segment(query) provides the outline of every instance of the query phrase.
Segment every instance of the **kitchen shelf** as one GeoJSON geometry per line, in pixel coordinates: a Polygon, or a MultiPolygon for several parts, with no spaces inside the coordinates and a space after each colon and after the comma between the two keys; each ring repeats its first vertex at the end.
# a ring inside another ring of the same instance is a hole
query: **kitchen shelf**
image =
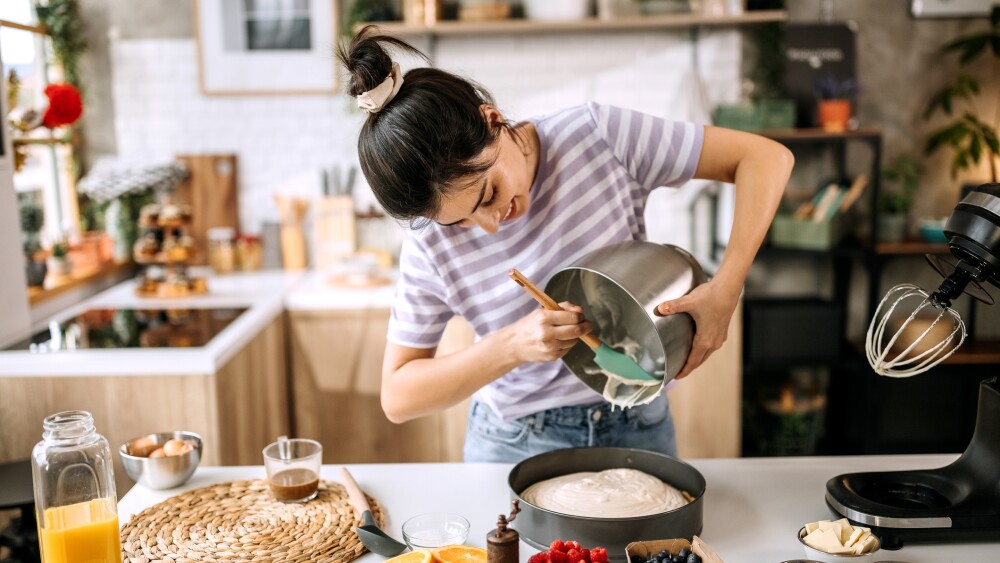
{"type": "Polygon", "coordinates": [[[758,131],[757,134],[780,142],[813,142],[824,143],[833,141],[853,139],[877,139],[881,137],[881,130],[877,128],[861,128],[839,132],[833,132],[818,128],[798,128],[794,129],[768,130],[758,131]]]}
{"type": "Polygon", "coordinates": [[[788,21],[787,11],[782,10],[749,11],[737,16],[711,16],[691,13],[624,17],[611,19],[590,18],[572,21],[538,21],[526,19],[512,19],[492,21],[471,21],[451,20],[439,21],[430,25],[415,25],[398,22],[368,22],[354,26],[355,33],[367,24],[377,25],[383,32],[399,36],[425,35],[444,36],[481,35],[607,31],[634,31],[692,27],[697,26],[735,26],[788,21]]]}
{"type": "Polygon", "coordinates": [[[11,139],[12,145],[47,145],[68,144],[72,144],[73,140],[70,138],[44,138],[41,137],[37,138],[15,138],[11,139]]]}
{"type": "MultiPolygon", "coordinates": [[[[944,361],[941,365],[991,365],[1000,364],[1000,339],[986,339],[968,338],[955,353],[944,361]]],[[[850,343],[862,358],[866,354],[864,342],[856,340],[850,343]]]]}
{"type": "Polygon", "coordinates": [[[44,287],[27,287],[28,303],[33,306],[72,290],[102,279],[120,275],[130,271],[134,267],[130,261],[121,261],[82,271],[73,271],[69,275],[59,277],[53,276],[47,277],[44,287]]]}
{"type": "Polygon", "coordinates": [[[923,241],[905,241],[896,243],[879,243],[875,245],[875,253],[883,255],[919,255],[930,254],[945,255],[950,253],[948,244],[942,243],[930,243],[923,241]]]}

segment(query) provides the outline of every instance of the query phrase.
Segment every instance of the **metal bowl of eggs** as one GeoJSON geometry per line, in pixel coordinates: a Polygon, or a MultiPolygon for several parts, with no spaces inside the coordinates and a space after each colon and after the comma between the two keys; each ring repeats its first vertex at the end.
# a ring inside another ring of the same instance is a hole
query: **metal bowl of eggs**
{"type": "Polygon", "coordinates": [[[537,549],[546,550],[554,539],[572,539],[587,547],[606,547],[610,561],[624,561],[628,543],[659,538],[691,538],[703,531],[703,503],[707,483],[699,471],[680,460],[655,452],[629,448],[601,447],[582,447],[549,451],[526,459],[514,466],[508,477],[510,499],[518,500],[521,510],[514,523],[522,540],[537,549]],[[616,488],[612,482],[596,479],[593,473],[612,470],[621,486],[616,488]],[[555,483],[568,478],[549,490],[562,497],[542,495],[536,487],[545,482],[555,483]],[[664,497],[664,486],[669,487],[678,498],[672,500],[664,497]]]}
{"type": "Polygon", "coordinates": [[[183,431],[148,434],[124,442],[119,449],[121,461],[128,476],[137,483],[151,489],[170,489],[181,485],[189,479],[199,464],[202,454],[203,440],[197,433],[183,431]]]}

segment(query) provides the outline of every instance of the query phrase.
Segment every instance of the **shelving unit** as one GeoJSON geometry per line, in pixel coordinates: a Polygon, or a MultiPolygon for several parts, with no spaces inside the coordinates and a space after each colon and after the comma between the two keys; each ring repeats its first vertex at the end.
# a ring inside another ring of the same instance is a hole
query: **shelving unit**
{"type": "MultiPolygon", "coordinates": [[[[797,298],[789,301],[746,299],[747,310],[752,312],[754,305],[767,307],[773,301],[778,301],[777,307],[792,307],[789,314],[799,313],[793,306],[814,307],[819,320],[824,314],[823,303],[839,310],[836,332],[829,337],[838,339],[830,353],[803,358],[801,354],[786,360],[751,359],[754,338],[779,339],[786,345],[803,336],[786,331],[754,335],[751,322],[745,322],[748,332],[745,337],[746,362],[744,366],[746,386],[751,386],[754,378],[786,377],[796,368],[825,370],[829,375],[823,424],[826,439],[819,454],[915,453],[919,450],[949,451],[965,444],[972,430],[978,381],[990,371],[989,364],[1000,364],[1000,340],[977,340],[973,332],[960,349],[932,373],[907,379],[894,379],[874,375],[866,360],[864,342],[848,341],[847,308],[851,301],[862,297],[862,292],[850,290],[853,269],[860,266],[865,273],[865,321],[871,319],[882,296],[881,283],[886,265],[897,259],[913,259],[928,254],[945,256],[951,254],[947,244],[933,244],[922,241],[878,242],[877,215],[872,211],[867,219],[869,235],[865,238],[853,237],[828,250],[818,251],[780,248],[765,246],[759,254],[765,260],[810,260],[832,265],[833,285],[832,297],[827,300],[797,298]],[[936,400],[943,406],[938,410],[931,408],[936,400]],[[903,419],[918,427],[906,428],[903,419]]],[[[870,210],[876,210],[881,188],[882,134],[878,128],[864,128],[842,133],[831,133],[816,129],[766,131],[761,134],[794,149],[805,146],[825,146],[833,150],[838,176],[847,179],[846,147],[850,142],[867,145],[871,158],[867,199],[870,210]]],[[[974,325],[975,308],[964,318],[969,326],[974,325]]]]}
{"type": "Polygon", "coordinates": [[[541,33],[556,33],[652,30],[701,26],[735,26],[787,21],[788,17],[785,10],[769,10],[765,11],[750,11],[738,16],[711,16],[689,13],[624,17],[611,19],[588,18],[583,20],[559,22],[537,21],[526,19],[512,19],[489,21],[442,20],[430,25],[416,25],[399,22],[369,22],[355,26],[355,32],[368,23],[377,24],[383,32],[399,36],[429,35],[435,36],[488,35],[541,33]]]}

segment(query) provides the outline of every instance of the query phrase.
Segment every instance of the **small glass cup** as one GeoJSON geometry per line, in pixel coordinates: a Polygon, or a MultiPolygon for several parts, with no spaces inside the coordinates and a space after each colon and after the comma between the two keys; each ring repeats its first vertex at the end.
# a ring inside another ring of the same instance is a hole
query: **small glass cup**
{"type": "Polygon", "coordinates": [[[305,502],[316,497],[318,493],[320,471],[322,460],[322,447],[319,442],[308,439],[287,439],[283,453],[281,442],[273,442],[263,449],[264,462],[268,481],[272,494],[276,500],[284,502],[305,502]]]}
{"type": "Polygon", "coordinates": [[[404,540],[413,550],[422,549],[432,549],[443,546],[464,544],[468,537],[470,526],[469,521],[460,515],[446,512],[431,512],[412,517],[403,523],[402,528],[404,540]]]}

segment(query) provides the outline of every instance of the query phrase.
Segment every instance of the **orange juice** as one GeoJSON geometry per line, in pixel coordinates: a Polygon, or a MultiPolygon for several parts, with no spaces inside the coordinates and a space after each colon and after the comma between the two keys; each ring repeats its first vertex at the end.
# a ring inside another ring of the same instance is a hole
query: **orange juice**
{"type": "Polygon", "coordinates": [[[121,552],[118,521],[116,512],[109,499],[95,499],[87,502],[46,509],[44,513],[44,526],[40,528],[39,538],[43,563],[108,563],[121,561],[121,552]]]}

